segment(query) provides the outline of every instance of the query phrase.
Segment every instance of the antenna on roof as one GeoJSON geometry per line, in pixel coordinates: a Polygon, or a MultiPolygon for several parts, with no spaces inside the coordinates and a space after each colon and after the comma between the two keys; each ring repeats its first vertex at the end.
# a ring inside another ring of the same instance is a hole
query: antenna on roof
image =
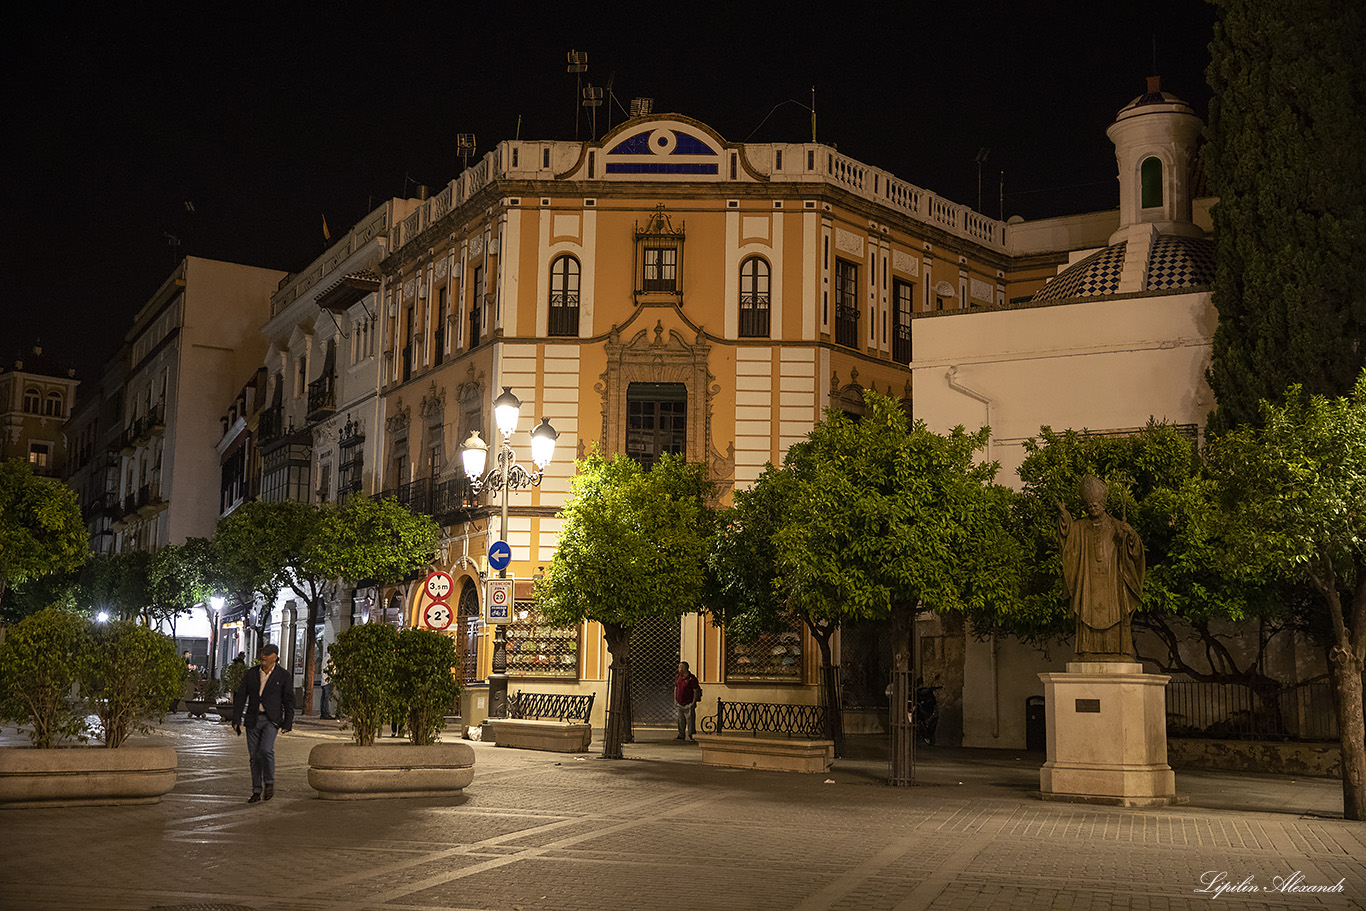
{"type": "Polygon", "coordinates": [[[597,137],[596,126],[596,108],[602,105],[602,101],[604,94],[604,89],[588,83],[582,90],[582,103],[584,107],[591,109],[591,118],[592,132],[591,137],[594,141],[597,137]]]}
{"type": "Polygon", "coordinates": [[[630,116],[634,118],[651,115],[653,109],[654,99],[647,97],[638,97],[631,100],[630,105],[630,116]]]}
{"type": "Polygon", "coordinates": [[[567,55],[567,72],[576,75],[575,104],[575,140],[579,140],[579,108],[582,95],[582,75],[588,68],[588,53],[570,49],[567,55]]]}

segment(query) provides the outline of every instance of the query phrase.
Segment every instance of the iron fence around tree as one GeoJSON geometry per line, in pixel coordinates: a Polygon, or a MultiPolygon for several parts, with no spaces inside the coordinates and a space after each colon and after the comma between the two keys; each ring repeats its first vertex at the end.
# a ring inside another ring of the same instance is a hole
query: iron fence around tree
{"type": "Polygon", "coordinates": [[[1167,737],[1285,741],[1329,741],[1338,739],[1338,729],[1331,685],[1324,681],[1313,681],[1262,691],[1240,684],[1226,684],[1174,679],[1166,686],[1167,737]]]}

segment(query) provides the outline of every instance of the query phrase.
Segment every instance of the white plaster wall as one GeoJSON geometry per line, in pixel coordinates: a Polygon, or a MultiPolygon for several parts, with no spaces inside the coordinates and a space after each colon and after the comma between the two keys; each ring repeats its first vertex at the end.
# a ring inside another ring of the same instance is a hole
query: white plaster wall
{"type": "Polygon", "coordinates": [[[1040,427],[1110,430],[1144,426],[1150,418],[1202,425],[1214,401],[1204,379],[1216,317],[1208,293],[1108,300],[1094,303],[978,313],[917,320],[913,323],[914,414],[933,430],[944,432],[961,423],[971,430],[990,422],[993,436],[987,456],[1002,463],[998,482],[1019,487],[1016,471],[1023,460],[1022,441],[1037,435],[1040,427]],[[985,403],[950,386],[949,371],[957,367],[953,381],[990,401],[985,403]]]}
{"type": "MultiPolygon", "coordinates": [[[[987,456],[1002,463],[998,482],[1019,488],[1018,468],[1024,459],[1023,441],[1036,435],[1042,424],[1059,431],[1069,428],[1107,430],[1141,427],[1152,417],[1203,426],[1213,398],[1204,380],[1216,316],[1208,293],[1107,300],[1100,302],[917,319],[912,327],[915,356],[913,389],[915,417],[941,433],[961,423],[971,430],[990,422],[992,437],[987,456]],[[953,381],[987,402],[950,386],[949,371],[954,368],[953,381]]],[[[963,716],[965,746],[1022,749],[1025,745],[1025,698],[1044,693],[1037,673],[1062,670],[1071,653],[1066,643],[1044,652],[1004,638],[993,645],[969,638],[965,644],[963,716]]]]}

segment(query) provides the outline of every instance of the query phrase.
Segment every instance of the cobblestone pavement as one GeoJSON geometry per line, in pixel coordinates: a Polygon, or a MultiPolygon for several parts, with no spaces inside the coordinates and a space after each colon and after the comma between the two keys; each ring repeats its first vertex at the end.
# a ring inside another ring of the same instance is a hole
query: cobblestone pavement
{"type": "MultiPolygon", "coordinates": [[[[226,726],[173,715],[155,736],[176,746],[181,764],[176,789],[159,804],[116,808],[0,810],[0,909],[332,911],[513,911],[535,909],[701,909],[705,911],[890,911],[1008,909],[1173,911],[1210,907],[1228,909],[1366,908],[1366,823],[1343,822],[1338,782],[1212,773],[1178,773],[1178,788],[1191,802],[1172,808],[1136,811],[1034,800],[1040,756],[1004,751],[930,750],[921,755],[916,788],[888,789],[876,741],[856,742],[828,776],[716,769],[700,765],[696,747],[644,731],[622,761],[503,749],[477,743],[475,781],[458,800],[321,801],[306,784],[307,752],[316,743],[346,737],[332,724],[308,720],[278,742],[277,798],[251,806],[244,743],[226,726]],[[1307,886],[1343,883],[1343,894],[1264,892],[1198,893],[1202,878],[1224,872],[1228,883],[1269,887],[1298,872],[1307,886]]],[[[0,743],[18,742],[8,729],[0,743]]]]}

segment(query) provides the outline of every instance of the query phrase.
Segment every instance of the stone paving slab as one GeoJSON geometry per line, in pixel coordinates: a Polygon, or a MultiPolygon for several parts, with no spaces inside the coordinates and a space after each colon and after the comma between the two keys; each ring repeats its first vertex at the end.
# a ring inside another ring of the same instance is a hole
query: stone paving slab
{"type": "Polygon", "coordinates": [[[336,725],[307,720],[278,741],[277,798],[250,806],[244,743],[225,726],[173,716],[154,736],[177,747],[181,765],[176,788],[162,803],[148,806],[0,811],[0,909],[162,911],[230,908],[270,911],[475,911],[693,909],[710,911],[915,911],[949,909],[1181,911],[1206,907],[1273,910],[1366,908],[1366,824],[1340,820],[1341,790],[1338,782],[1233,774],[1178,772],[1178,786],[1191,803],[1165,809],[1124,809],[1034,800],[1040,757],[1006,751],[934,750],[922,755],[915,788],[893,789],[877,784],[886,771],[875,740],[858,741],[827,776],[703,767],[695,747],[643,732],[621,762],[476,745],[475,780],[461,798],[342,802],[316,800],[306,782],[307,752],[315,743],[345,738],[336,725]],[[1251,876],[1259,888],[1298,871],[1310,886],[1343,882],[1343,893],[1198,893],[1202,880],[1223,872],[1233,884],[1251,876]]]}

